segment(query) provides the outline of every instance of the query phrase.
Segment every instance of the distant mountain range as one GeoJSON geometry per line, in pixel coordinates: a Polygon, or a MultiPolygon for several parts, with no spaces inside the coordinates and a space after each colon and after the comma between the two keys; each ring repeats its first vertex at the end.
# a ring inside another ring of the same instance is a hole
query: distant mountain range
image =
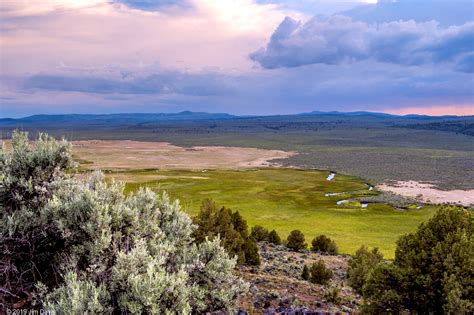
{"type": "Polygon", "coordinates": [[[315,111],[306,113],[283,115],[251,115],[241,116],[224,113],[213,113],[201,112],[183,111],[176,113],[128,113],[106,114],[70,114],[48,115],[34,115],[21,118],[0,118],[0,124],[5,125],[24,123],[38,124],[55,122],[56,123],[76,123],[80,122],[97,123],[101,124],[106,123],[125,124],[150,122],[169,121],[200,120],[221,120],[241,118],[274,117],[323,116],[358,117],[399,118],[405,118],[433,120],[452,119],[470,117],[474,116],[436,116],[418,115],[414,114],[410,115],[398,115],[383,113],[362,111],[352,112],[343,112],[333,111],[329,112],[315,111]]]}
{"type": "Polygon", "coordinates": [[[223,113],[212,113],[184,111],[177,113],[127,113],[92,115],[75,114],[55,115],[35,115],[17,119],[9,118],[0,119],[0,133],[7,135],[14,129],[19,129],[27,131],[44,131],[50,133],[62,133],[80,130],[89,132],[111,130],[119,131],[124,134],[139,130],[143,132],[186,132],[190,133],[201,132],[259,132],[263,131],[280,132],[289,132],[304,131],[338,127],[353,128],[384,127],[442,131],[459,133],[474,136],[474,116],[442,116],[408,115],[403,116],[384,113],[357,111],[359,112],[323,112],[315,111],[306,113],[287,115],[249,116],[240,116],[223,113]]]}
{"type": "Polygon", "coordinates": [[[312,112],[300,114],[301,115],[337,115],[349,117],[352,116],[364,116],[383,117],[394,118],[392,117],[412,118],[416,118],[439,119],[452,119],[468,117],[474,117],[474,116],[458,116],[452,115],[436,116],[432,116],[419,114],[415,114],[399,115],[386,113],[374,112],[364,111],[346,112],[332,111],[328,112],[318,111],[312,111],[312,112]]]}
{"type": "Polygon", "coordinates": [[[106,114],[71,114],[49,115],[34,115],[16,119],[10,118],[6,118],[0,119],[0,124],[33,123],[48,123],[52,122],[59,123],[64,123],[71,122],[75,123],[79,122],[100,123],[125,123],[125,124],[146,122],[155,121],[170,121],[193,120],[229,119],[237,116],[223,113],[212,113],[198,112],[184,111],[177,113],[128,113],[106,114]]]}

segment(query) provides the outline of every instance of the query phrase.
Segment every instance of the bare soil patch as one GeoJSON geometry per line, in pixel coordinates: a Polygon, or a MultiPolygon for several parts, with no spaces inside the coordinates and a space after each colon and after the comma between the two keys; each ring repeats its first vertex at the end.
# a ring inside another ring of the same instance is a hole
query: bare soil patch
{"type": "Polygon", "coordinates": [[[444,203],[452,203],[467,206],[474,205],[474,190],[450,190],[446,191],[437,189],[435,185],[431,183],[425,183],[414,181],[399,181],[394,184],[383,184],[376,186],[379,190],[392,192],[403,196],[420,199],[424,202],[437,204],[444,203]]]}
{"type": "Polygon", "coordinates": [[[288,152],[280,150],[270,150],[240,147],[210,146],[198,146],[187,148],[176,146],[166,142],[146,142],[122,140],[118,141],[89,140],[85,141],[73,141],[73,155],[81,162],[82,166],[91,169],[143,169],[147,168],[172,169],[224,169],[254,167],[280,166],[281,165],[270,160],[287,158],[296,154],[295,152],[288,152]]]}

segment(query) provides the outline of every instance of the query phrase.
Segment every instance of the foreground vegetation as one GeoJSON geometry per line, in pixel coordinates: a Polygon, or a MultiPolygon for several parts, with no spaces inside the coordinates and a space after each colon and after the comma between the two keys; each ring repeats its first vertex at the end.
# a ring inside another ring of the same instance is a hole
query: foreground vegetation
{"type": "Polygon", "coordinates": [[[167,190],[171,197],[180,199],[186,212],[194,216],[198,213],[203,199],[212,198],[217,204],[226,206],[240,213],[247,221],[249,226],[260,225],[270,230],[275,229],[284,240],[293,229],[300,229],[310,242],[316,236],[323,234],[329,237],[337,243],[339,252],[352,255],[362,244],[380,249],[386,257],[393,258],[398,237],[406,233],[413,232],[420,223],[430,218],[434,211],[434,206],[427,206],[421,209],[405,210],[398,210],[389,205],[381,203],[373,203],[362,209],[360,202],[336,205],[337,200],[375,196],[378,192],[370,191],[362,179],[339,174],[331,181],[326,180],[328,172],[311,170],[305,171],[294,169],[256,169],[252,170],[209,170],[205,172],[195,171],[150,170],[110,173],[106,175],[126,181],[126,192],[133,192],[144,186],[155,191],[167,190]],[[327,196],[325,193],[349,192],[345,194],[327,196]]]}
{"type": "Polygon", "coordinates": [[[94,314],[115,312],[137,314],[198,313],[232,309],[236,298],[247,290],[247,284],[233,274],[237,258],[230,258],[224,249],[218,235],[211,240],[205,237],[196,245],[192,236],[196,229],[189,216],[182,212],[178,202],[172,202],[166,194],[158,195],[144,188],[125,198],[123,185],[116,183],[107,184],[100,173],[81,179],[67,176],[64,172],[71,163],[70,146],[65,142],[58,142],[46,136],[40,136],[33,149],[25,134],[18,133],[13,136],[11,153],[0,152],[0,193],[1,200],[0,219],[0,293],[0,314],[16,308],[42,308],[60,314],[94,314]]]}

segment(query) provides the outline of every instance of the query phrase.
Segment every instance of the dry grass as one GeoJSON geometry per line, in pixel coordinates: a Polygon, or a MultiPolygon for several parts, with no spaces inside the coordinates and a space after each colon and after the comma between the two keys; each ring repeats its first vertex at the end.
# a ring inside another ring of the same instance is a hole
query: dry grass
{"type": "Polygon", "coordinates": [[[78,160],[82,161],[83,167],[91,169],[150,169],[154,168],[165,169],[225,169],[255,167],[278,166],[270,160],[290,157],[296,153],[277,150],[269,150],[252,148],[213,146],[197,146],[189,148],[180,147],[164,142],[118,141],[87,140],[89,141],[73,141],[73,151],[78,160]]]}

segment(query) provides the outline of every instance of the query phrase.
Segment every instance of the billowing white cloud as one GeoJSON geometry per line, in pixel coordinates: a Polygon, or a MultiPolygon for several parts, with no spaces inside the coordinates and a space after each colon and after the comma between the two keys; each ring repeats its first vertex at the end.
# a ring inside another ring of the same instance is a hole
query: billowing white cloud
{"type": "Polygon", "coordinates": [[[273,34],[267,46],[252,54],[251,58],[266,68],[292,67],[318,63],[327,64],[340,64],[368,60],[406,65],[436,64],[451,63],[453,68],[469,72],[474,71],[465,60],[466,56],[472,53],[474,46],[474,22],[469,22],[459,26],[441,27],[434,21],[430,22],[418,23],[414,21],[401,21],[376,24],[367,24],[363,22],[355,21],[345,16],[336,15],[326,18],[315,17],[304,24],[288,17],[283,21],[273,34]],[[462,63],[462,68],[457,64],[462,63]]]}

